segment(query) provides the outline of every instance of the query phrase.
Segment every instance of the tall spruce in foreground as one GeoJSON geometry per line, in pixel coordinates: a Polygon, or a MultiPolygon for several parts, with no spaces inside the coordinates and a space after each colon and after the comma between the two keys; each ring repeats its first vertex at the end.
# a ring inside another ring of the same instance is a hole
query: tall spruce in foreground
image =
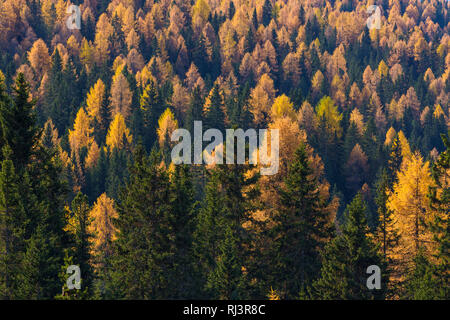
{"type": "Polygon", "coordinates": [[[175,219],[170,204],[170,184],[169,177],[166,171],[160,164],[160,157],[154,150],[149,158],[144,154],[143,146],[139,145],[135,150],[134,163],[130,170],[130,179],[119,198],[117,209],[119,216],[116,222],[116,226],[119,231],[115,247],[116,251],[113,260],[113,293],[115,298],[138,299],[166,299],[175,298],[176,290],[172,287],[173,283],[174,269],[176,265],[176,235],[173,223],[175,219]]]}
{"type": "Polygon", "coordinates": [[[40,135],[40,131],[36,125],[36,117],[34,113],[33,108],[35,101],[29,101],[29,86],[26,82],[23,74],[19,73],[13,87],[14,95],[11,103],[9,104],[10,99],[2,98],[0,117],[3,145],[9,145],[12,152],[11,159],[15,167],[18,171],[22,170],[28,162],[40,135]]]}
{"type": "MultiPolygon", "coordinates": [[[[36,128],[36,118],[33,110],[34,101],[29,99],[29,87],[24,78],[23,74],[19,73],[16,79],[10,104],[2,104],[0,111],[0,120],[3,146],[4,158],[13,163],[5,164],[4,170],[8,170],[11,174],[10,180],[14,178],[12,168],[14,167],[17,177],[18,191],[20,195],[20,201],[25,211],[22,239],[25,245],[21,252],[15,252],[23,257],[20,266],[22,271],[18,277],[18,283],[17,296],[24,299],[32,299],[53,298],[59,291],[61,287],[58,275],[60,268],[63,263],[64,250],[69,242],[65,231],[64,202],[67,188],[63,179],[61,163],[55,150],[44,147],[38,143],[42,131],[36,128]]],[[[14,202],[14,198],[10,194],[7,202],[14,202]]],[[[12,184],[9,189],[14,190],[12,184]]]]}
{"type": "Polygon", "coordinates": [[[439,298],[449,299],[450,293],[450,287],[449,283],[450,279],[448,271],[450,262],[449,251],[450,244],[449,225],[450,203],[450,179],[449,175],[450,169],[450,131],[447,136],[441,135],[444,144],[446,149],[440,156],[434,165],[432,171],[435,182],[438,187],[430,190],[431,205],[438,213],[435,218],[430,227],[434,235],[434,239],[438,245],[438,251],[436,255],[437,262],[436,271],[436,275],[444,289],[443,295],[439,296],[439,298]],[[440,190],[440,195],[436,192],[440,190]]]}
{"type": "Polygon", "coordinates": [[[13,164],[11,160],[3,160],[1,164],[0,179],[0,299],[4,300],[17,298],[20,276],[22,272],[21,267],[22,256],[25,244],[24,241],[25,211],[21,199],[18,185],[19,181],[14,169],[13,164]]]}
{"type": "Polygon", "coordinates": [[[251,241],[251,232],[244,227],[245,223],[251,222],[251,215],[254,208],[253,200],[256,196],[256,190],[252,187],[255,177],[246,177],[245,171],[249,167],[242,165],[218,165],[210,171],[209,180],[207,184],[204,202],[197,219],[197,225],[194,235],[194,258],[197,262],[201,285],[199,289],[204,297],[215,299],[245,299],[249,291],[244,287],[246,275],[245,269],[249,252],[249,245],[251,241]]]}
{"type": "Polygon", "coordinates": [[[309,165],[307,154],[304,145],[297,149],[285,182],[285,187],[280,190],[280,207],[277,213],[272,217],[274,225],[270,232],[272,245],[268,259],[271,260],[269,281],[271,286],[280,293],[282,298],[292,299],[307,295],[313,281],[320,272],[321,263],[320,250],[325,246],[325,241],[332,233],[329,216],[326,207],[326,203],[319,198],[318,184],[309,165]]]}
{"type": "Polygon", "coordinates": [[[388,192],[391,188],[390,179],[386,169],[384,168],[376,184],[376,196],[375,201],[377,206],[378,220],[378,224],[376,232],[376,238],[381,245],[381,249],[383,254],[384,259],[387,259],[388,255],[391,251],[398,243],[398,232],[395,227],[395,222],[392,211],[387,208],[386,204],[388,200],[388,192]]]}
{"type": "Polygon", "coordinates": [[[323,253],[323,264],[320,277],[314,284],[316,298],[328,300],[333,299],[369,300],[374,299],[383,299],[385,294],[387,277],[385,273],[385,267],[382,259],[377,252],[377,248],[367,236],[368,230],[366,218],[366,207],[362,199],[360,192],[347,207],[345,214],[345,223],[341,234],[334,239],[326,247],[323,253]],[[367,268],[372,265],[376,265],[380,267],[381,271],[381,289],[377,289],[369,290],[367,286],[367,280],[370,275],[366,273],[367,268]]]}
{"type": "Polygon", "coordinates": [[[87,299],[92,293],[93,271],[91,264],[91,244],[90,240],[92,236],[87,230],[91,220],[89,216],[90,209],[87,196],[86,196],[79,192],[72,201],[71,206],[72,208],[68,222],[67,228],[72,237],[72,248],[65,251],[64,264],[60,273],[60,277],[63,281],[63,287],[61,295],[56,296],[57,299],[71,300],[80,299],[87,299]],[[66,282],[69,276],[66,271],[70,265],[76,265],[80,268],[81,276],[81,289],[77,290],[71,289],[68,288],[66,282]]]}
{"type": "Polygon", "coordinates": [[[192,177],[188,165],[176,165],[170,177],[170,207],[173,212],[172,215],[173,232],[175,233],[175,241],[176,251],[174,257],[174,266],[171,287],[173,291],[173,297],[176,299],[187,299],[195,297],[196,293],[196,279],[194,271],[194,267],[195,261],[191,260],[193,251],[192,245],[193,241],[194,222],[197,210],[196,209],[197,204],[194,199],[194,191],[192,183],[192,177]]]}

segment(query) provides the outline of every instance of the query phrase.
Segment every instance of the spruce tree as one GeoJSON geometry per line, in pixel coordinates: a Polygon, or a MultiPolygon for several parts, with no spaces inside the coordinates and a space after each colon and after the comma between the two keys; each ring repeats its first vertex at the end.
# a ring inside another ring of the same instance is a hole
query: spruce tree
{"type": "Polygon", "coordinates": [[[81,272],[81,284],[83,289],[86,289],[86,294],[91,294],[92,292],[93,270],[91,264],[91,257],[90,253],[91,249],[91,245],[90,240],[92,236],[88,231],[88,227],[90,223],[90,219],[89,214],[90,208],[87,197],[81,193],[78,193],[72,202],[72,216],[69,222],[70,227],[73,228],[74,241],[73,264],[79,265],[81,272]]]}
{"type": "Polygon", "coordinates": [[[384,168],[376,184],[376,193],[375,202],[377,207],[378,219],[377,227],[376,232],[376,237],[378,241],[381,245],[381,250],[383,254],[384,259],[387,259],[388,254],[398,243],[399,236],[397,231],[395,227],[395,221],[393,216],[393,212],[387,208],[386,204],[388,200],[388,193],[391,189],[390,179],[386,169],[384,168]]]}
{"type": "Polygon", "coordinates": [[[204,126],[204,130],[212,128],[220,130],[223,133],[225,129],[225,118],[226,116],[224,112],[224,102],[218,84],[215,84],[209,97],[210,101],[209,108],[205,112],[204,119],[205,121],[204,126]]]}
{"type": "Polygon", "coordinates": [[[206,285],[206,289],[211,293],[211,297],[215,299],[229,300],[238,299],[242,299],[243,284],[245,279],[242,272],[242,268],[236,236],[229,225],[227,225],[224,234],[224,239],[220,242],[218,256],[213,270],[209,273],[206,285]]]}
{"type": "Polygon", "coordinates": [[[155,83],[151,80],[149,84],[147,84],[140,98],[140,107],[144,120],[144,131],[145,129],[144,142],[147,150],[150,150],[155,142],[157,137],[156,131],[158,120],[164,110],[164,105],[157,87],[155,83]]]}
{"type": "Polygon", "coordinates": [[[117,209],[119,216],[115,225],[119,229],[118,238],[115,243],[115,255],[112,262],[113,268],[112,292],[115,298],[138,299],[168,299],[174,297],[174,292],[170,286],[172,279],[175,261],[176,237],[172,222],[174,218],[170,206],[170,185],[167,173],[160,165],[160,158],[154,150],[149,158],[144,154],[142,146],[138,146],[134,156],[134,163],[130,169],[131,176],[126,186],[123,190],[119,198],[117,209]]]}
{"type": "Polygon", "coordinates": [[[329,214],[326,209],[326,204],[319,196],[318,183],[313,174],[304,145],[297,149],[285,181],[285,187],[280,190],[280,207],[273,217],[274,226],[271,230],[272,247],[270,252],[271,268],[270,285],[285,298],[291,299],[299,297],[300,292],[307,293],[320,270],[321,264],[320,250],[324,247],[325,241],[332,233],[329,214]]]}
{"type": "Polygon", "coordinates": [[[263,5],[262,12],[262,24],[266,27],[270,22],[272,18],[272,5],[270,1],[271,0],[265,0],[263,5]]]}
{"type": "Polygon", "coordinates": [[[0,271],[0,299],[13,299],[18,298],[18,292],[20,277],[22,270],[21,264],[22,262],[22,255],[25,247],[24,238],[25,233],[24,228],[26,224],[26,217],[18,187],[19,181],[18,176],[16,175],[12,161],[8,159],[2,161],[0,175],[0,271]]]}
{"type": "Polygon", "coordinates": [[[448,287],[445,282],[442,282],[443,279],[436,277],[436,266],[430,262],[430,260],[424,255],[422,251],[419,252],[414,259],[413,270],[406,275],[404,292],[401,296],[402,299],[417,300],[448,300],[448,287]]]}
{"type": "Polygon", "coordinates": [[[243,270],[248,264],[249,250],[253,234],[244,228],[244,224],[252,221],[252,213],[255,207],[253,202],[258,193],[252,186],[255,182],[255,178],[246,177],[245,173],[248,167],[244,165],[217,165],[211,170],[209,180],[206,187],[206,193],[204,202],[197,219],[197,225],[194,235],[194,258],[198,263],[199,280],[202,284],[204,297],[223,298],[223,283],[217,281],[217,275],[223,267],[223,259],[236,259],[236,263],[240,266],[240,272],[231,272],[232,277],[226,280],[232,287],[227,289],[234,294],[227,299],[236,298],[245,299],[247,292],[242,285],[245,274],[243,270]]]}
{"type": "Polygon", "coordinates": [[[387,278],[385,272],[385,267],[382,259],[377,252],[377,248],[368,236],[368,228],[366,220],[366,207],[362,199],[360,192],[347,207],[345,214],[345,223],[342,227],[342,232],[326,246],[323,255],[323,264],[320,277],[314,284],[315,294],[317,298],[326,300],[331,299],[355,299],[359,300],[374,299],[383,299],[385,294],[387,278]],[[372,265],[377,265],[381,270],[381,289],[377,289],[369,290],[366,284],[367,279],[370,275],[366,273],[367,268],[372,265]]]}
{"type": "Polygon", "coordinates": [[[437,244],[437,252],[434,257],[436,262],[432,267],[434,281],[438,283],[438,287],[444,289],[431,298],[445,299],[449,299],[449,277],[448,273],[450,260],[449,255],[450,240],[449,231],[449,225],[450,187],[448,182],[448,177],[450,166],[450,132],[447,136],[441,135],[446,150],[442,153],[434,164],[432,170],[435,186],[431,187],[429,195],[431,208],[437,213],[434,218],[428,225],[433,233],[433,239],[437,244]]]}
{"type": "Polygon", "coordinates": [[[200,88],[199,87],[195,87],[191,95],[191,97],[189,107],[187,112],[186,119],[184,127],[192,134],[193,134],[194,130],[194,121],[202,121],[203,117],[202,115],[203,109],[203,100],[200,88]]]}
{"type": "Polygon", "coordinates": [[[173,273],[171,286],[174,298],[181,299],[188,299],[196,296],[196,281],[194,264],[197,262],[192,259],[193,251],[192,245],[193,239],[194,223],[196,215],[196,210],[197,204],[194,199],[194,191],[192,183],[192,177],[188,166],[184,165],[176,165],[171,176],[170,191],[170,208],[172,211],[173,221],[171,221],[175,235],[175,244],[176,250],[174,258],[175,263],[173,273]]]}
{"type": "Polygon", "coordinates": [[[10,156],[15,168],[19,171],[23,170],[30,157],[33,152],[33,148],[37,142],[40,132],[36,125],[36,117],[33,109],[35,101],[29,101],[29,86],[26,82],[23,74],[19,73],[17,77],[13,88],[14,94],[11,105],[7,105],[8,99],[3,99],[2,107],[0,111],[0,120],[3,140],[3,144],[8,144],[12,152],[10,156]]]}

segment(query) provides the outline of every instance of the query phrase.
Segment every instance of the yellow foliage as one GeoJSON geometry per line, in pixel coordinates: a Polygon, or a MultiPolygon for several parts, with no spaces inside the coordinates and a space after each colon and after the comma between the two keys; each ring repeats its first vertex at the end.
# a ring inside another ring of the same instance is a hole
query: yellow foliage
{"type": "Polygon", "coordinates": [[[101,107],[104,99],[105,93],[105,86],[102,80],[98,78],[98,80],[94,86],[90,90],[87,96],[87,102],[86,100],[87,108],[87,112],[90,118],[93,119],[97,118],[99,116],[101,107]]]}
{"type": "Polygon", "coordinates": [[[397,133],[396,132],[394,128],[390,127],[386,134],[386,138],[384,144],[386,146],[391,144],[397,133]]]}
{"type": "Polygon", "coordinates": [[[273,120],[277,118],[284,117],[288,117],[295,122],[296,118],[296,113],[293,104],[289,98],[284,94],[282,94],[282,95],[276,98],[272,106],[271,114],[273,120]]]}
{"type": "Polygon", "coordinates": [[[91,168],[95,166],[99,158],[100,154],[100,150],[97,143],[94,140],[89,149],[86,160],[85,161],[85,167],[87,168],[91,168]]]}
{"type": "Polygon", "coordinates": [[[388,75],[389,69],[385,62],[382,60],[379,64],[378,69],[378,73],[379,71],[380,76],[385,77],[388,75]]]}
{"type": "Polygon", "coordinates": [[[207,20],[210,12],[210,8],[208,4],[205,0],[197,0],[195,4],[192,8],[193,13],[193,17],[199,16],[200,17],[205,21],[207,20]]]}
{"type": "Polygon", "coordinates": [[[441,104],[437,104],[435,107],[435,109],[433,113],[433,116],[436,118],[440,118],[441,116],[445,117],[445,114],[441,106],[439,105],[441,104]]]}
{"type": "Polygon", "coordinates": [[[97,200],[89,214],[92,221],[88,228],[88,230],[93,236],[91,240],[92,244],[92,253],[94,257],[98,257],[102,253],[107,255],[111,253],[111,242],[115,240],[118,230],[113,226],[112,219],[117,219],[118,214],[114,207],[114,201],[108,197],[104,192],[97,200]]]}
{"type": "Polygon", "coordinates": [[[127,144],[131,144],[132,140],[132,136],[129,130],[126,126],[124,117],[121,113],[117,113],[108,130],[106,140],[106,144],[111,152],[115,148],[120,149],[124,148],[127,144]]]}
{"type": "Polygon", "coordinates": [[[357,108],[355,108],[351,113],[350,118],[350,122],[354,122],[357,128],[360,135],[362,135],[364,132],[364,123],[363,116],[357,108]]]}
{"type": "Polygon", "coordinates": [[[81,107],[78,112],[74,124],[74,129],[72,130],[69,129],[69,141],[72,152],[76,152],[80,149],[84,147],[89,148],[93,140],[92,134],[94,129],[91,126],[90,120],[83,107],[81,107]]]}
{"type": "Polygon", "coordinates": [[[273,290],[272,286],[268,295],[269,300],[280,300],[280,297],[276,290],[273,290]]]}
{"type": "Polygon", "coordinates": [[[424,163],[422,156],[416,152],[397,174],[397,181],[393,187],[393,191],[389,193],[389,197],[387,203],[387,208],[393,211],[394,223],[395,227],[398,231],[400,237],[398,246],[395,248],[391,258],[395,260],[400,266],[407,267],[414,257],[418,252],[419,248],[429,249],[432,236],[430,231],[425,227],[425,223],[430,221],[432,215],[428,205],[428,197],[429,187],[433,185],[431,174],[428,161],[424,163]]]}
{"type": "Polygon", "coordinates": [[[121,113],[125,119],[129,117],[132,100],[132,93],[129,87],[128,81],[122,73],[117,73],[113,78],[113,82],[111,88],[110,103],[110,107],[111,117],[114,118],[117,113],[121,113]]]}
{"type": "Polygon", "coordinates": [[[174,115],[170,109],[171,108],[167,108],[163,114],[160,117],[158,121],[158,127],[157,132],[159,139],[159,143],[161,147],[163,146],[166,141],[166,137],[170,137],[170,136],[174,130],[178,128],[178,123],[174,115]]]}
{"type": "Polygon", "coordinates": [[[409,160],[412,156],[412,154],[409,143],[402,130],[401,129],[398,133],[398,136],[400,143],[402,153],[402,157],[404,162],[409,160]]]}
{"type": "Polygon", "coordinates": [[[328,129],[332,134],[336,133],[337,136],[340,137],[342,133],[342,129],[340,125],[340,121],[341,121],[343,117],[341,113],[339,113],[338,109],[333,100],[329,97],[325,97],[321,99],[316,107],[316,114],[319,120],[324,119],[327,125],[328,129]]]}

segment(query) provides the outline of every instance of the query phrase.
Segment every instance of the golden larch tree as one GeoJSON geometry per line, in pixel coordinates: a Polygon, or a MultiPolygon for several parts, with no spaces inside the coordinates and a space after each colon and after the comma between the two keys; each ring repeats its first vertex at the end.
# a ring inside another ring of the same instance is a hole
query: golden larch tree
{"type": "Polygon", "coordinates": [[[111,118],[115,117],[117,113],[121,113],[126,120],[130,114],[130,109],[132,101],[132,93],[129,87],[128,81],[122,73],[120,73],[115,76],[111,87],[110,104],[110,110],[111,118]]]}
{"type": "Polygon", "coordinates": [[[282,95],[276,98],[272,106],[271,111],[271,115],[272,119],[274,119],[282,117],[288,117],[292,120],[295,121],[297,117],[297,115],[295,111],[294,106],[290,99],[284,94],[282,94],[282,95]]]}
{"type": "Polygon", "coordinates": [[[72,152],[78,152],[81,148],[85,147],[89,148],[94,139],[92,135],[93,129],[91,126],[91,122],[83,107],[81,107],[78,112],[74,123],[73,130],[69,129],[69,141],[72,152]]]}
{"type": "Polygon", "coordinates": [[[393,251],[391,258],[398,267],[392,278],[400,281],[402,273],[406,272],[411,265],[414,258],[422,247],[429,255],[432,245],[432,234],[426,227],[426,223],[430,222],[432,216],[427,196],[429,191],[429,187],[433,186],[433,182],[428,161],[424,162],[422,156],[416,152],[411,156],[409,160],[404,160],[404,164],[397,174],[397,180],[393,186],[393,191],[389,193],[387,204],[387,209],[392,210],[395,223],[395,227],[398,231],[399,235],[399,244],[393,251]]]}
{"type": "Polygon", "coordinates": [[[111,152],[114,148],[123,149],[127,145],[131,144],[132,140],[132,135],[130,134],[130,130],[126,127],[125,120],[121,113],[117,113],[114,119],[111,123],[107,135],[106,140],[106,144],[111,152]]]}
{"type": "Polygon", "coordinates": [[[173,131],[178,128],[178,121],[176,120],[174,115],[172,111],[171,111],[168,107],[160,117],[158,121],[158,127],[157,132],[160,146],[163,147],[167,141],[170,141],[170,137],[173,131]]]}
{"type": "Polygon", "coordinates": [[[35,72],[36,78],[41,78],[44,74],[44,73],[48,71],[50,67],[51,61],[47,45],[45,43],[42,39],[37,39],[34,43],[28,54],[28,59],[32,68],[35,72]]]}
{"type": "Polygon", "coordinates": [[[91,254],[95,257],[99,257],[101,255],[109,256],[112,252],[112,241],[116,240],[116,235],[118,231],[115,227],[112,220],[118,218],[118,214],[114,206],[114,201],[105,194],[104,192],[96,201],[89,215],[92,220],[91,224],[89,226],[88,230],[93,236],[91,240],[92,242],[92,250],[91,254]]]}
{"type": "Polygon", "coordinates": [[[90,118],[99,120],[101,120],[97,118],[100,116],[100,112],[105,95],[105,86],[102,80],[98,78],[98,80],[93,87],[92,86],[87,96],[87,101],[86,99],[87,108],[87,112],[90,118]]]}

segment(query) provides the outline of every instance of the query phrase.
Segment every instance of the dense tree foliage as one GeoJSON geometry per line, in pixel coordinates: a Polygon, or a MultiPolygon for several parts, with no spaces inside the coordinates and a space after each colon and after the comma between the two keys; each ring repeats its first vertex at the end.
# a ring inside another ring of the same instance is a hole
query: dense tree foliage
{"type": "Polygon", "coordinates": [[[81,25],[69,29],[67,7],[72,3],[65,0],[0,0],[0,299],[182,299],[187,298],[208,299],[448,299],[449,130],[450,46],[449,2],[440,0],[406,1],[298,0],[202,0],[86,1],[79,5],[81,25]],[[244,164],[177,165],[171,162],[172,132],[183,127],[194,136],[194,122],[202,121],[203,134],[208,129],[279,129],[279,161],[276,175],[259,175],[265,165],[252,163],[248,154],[244,164]],[[80,265],[83,289],[74,291],[67,287],[67,266],[80,265]],[[382,289],[368,289],[366,268],[374,264],[381,268],[382,289]],[[374,3],[380,10],[380,28],[372,28],[367,8],[374,3]]]}

